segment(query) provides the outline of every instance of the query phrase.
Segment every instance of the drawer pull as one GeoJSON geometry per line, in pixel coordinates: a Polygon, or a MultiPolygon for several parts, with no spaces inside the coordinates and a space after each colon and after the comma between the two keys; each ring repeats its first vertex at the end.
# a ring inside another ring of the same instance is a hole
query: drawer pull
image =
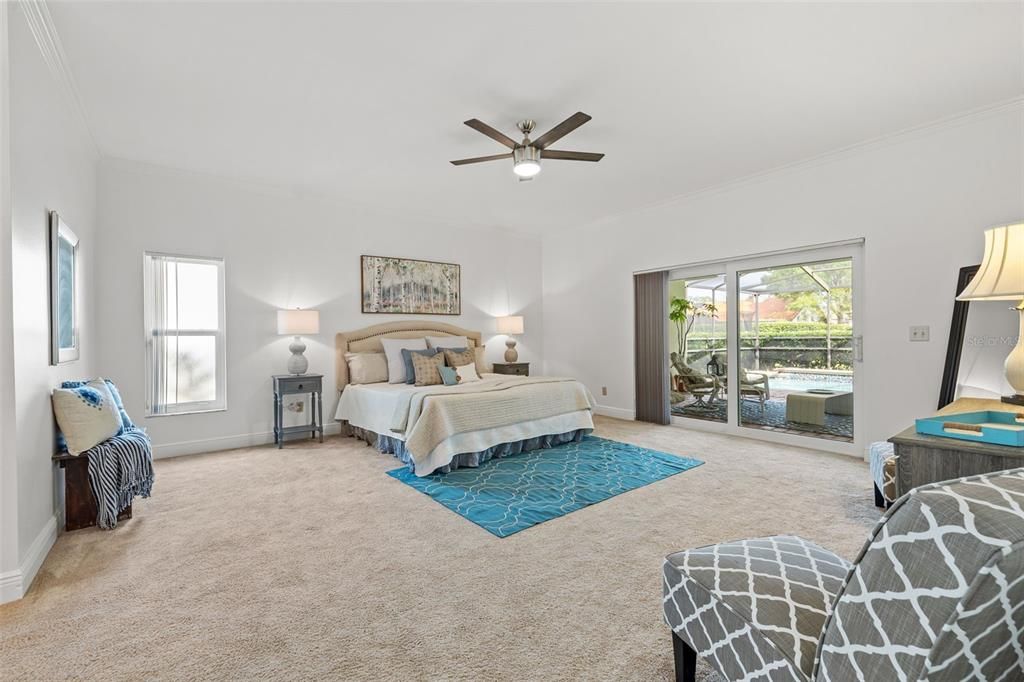
{"type": "Polygon", "coordinates": [[[301,390],[303,388],[303,384],[298,384],[296,388],[301,390]]]}

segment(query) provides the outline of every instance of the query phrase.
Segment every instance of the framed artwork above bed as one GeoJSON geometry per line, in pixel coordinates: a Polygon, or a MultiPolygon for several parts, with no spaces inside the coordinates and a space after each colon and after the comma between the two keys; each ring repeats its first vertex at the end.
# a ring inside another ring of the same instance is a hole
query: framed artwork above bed
{"type": "Polygon", "coordinates": [[[423,315],[461,315],[461,267],[457,264],[401,258],[361,255],[361,296],[363,313],[413,314],[423,315]]]}

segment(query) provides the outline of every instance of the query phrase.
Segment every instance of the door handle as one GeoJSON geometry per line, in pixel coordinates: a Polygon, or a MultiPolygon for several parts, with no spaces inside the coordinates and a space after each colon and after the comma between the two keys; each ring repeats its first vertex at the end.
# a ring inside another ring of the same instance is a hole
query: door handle
{"type": "Polygon", "coordinates": [[[853,359],[857,362],[863,362],[863,335],[857,335],[852,338],[853,350],[853,359]]]}

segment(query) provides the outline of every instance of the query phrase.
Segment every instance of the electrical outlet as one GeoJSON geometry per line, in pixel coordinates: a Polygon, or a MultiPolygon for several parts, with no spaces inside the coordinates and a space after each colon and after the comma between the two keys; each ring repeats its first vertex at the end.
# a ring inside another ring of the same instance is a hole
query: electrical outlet
{"type": "Polygon", "coordinates": [[[909,338],[911,342],[926,342],[930,340],[930,327],[926,325],[920,326],[910,326],[910,334],[909,338]]]}
{"type": "Polygon", "coordinates": [[[606,386],[602,386],[601,389],[602,396],[606,396],[608,395],[608,391],[606,386]]]}

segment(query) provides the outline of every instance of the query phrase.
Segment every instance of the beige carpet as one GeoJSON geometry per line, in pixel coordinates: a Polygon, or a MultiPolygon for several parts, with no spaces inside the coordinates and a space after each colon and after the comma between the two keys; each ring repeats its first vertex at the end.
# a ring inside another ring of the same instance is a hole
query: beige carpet
{"type": "MultiPolygon", "coordinates": [[[[569,680],[672,679],[671,637],[661,620],[661,559],[674,550],[733,538],[794,532],[852,558],[879,513],[873,506],[867,465],[851,458],[685,430],[601,418],[598,435],[706,460],[704,465],[500,540],[415,490],[383,474],[397,462],[351,439],[333,438],[321,445],[298,442],[281,451],[268,447],[157,461],[154,498],[136,503],[135,518],[112,532],[85,530],[60,537],[25,600],[0,607],[0,676],[4,679],[252,679],[259,678],[569,680]]],[[[701,662],[699,678],[716,679],[701,662]]]]}

